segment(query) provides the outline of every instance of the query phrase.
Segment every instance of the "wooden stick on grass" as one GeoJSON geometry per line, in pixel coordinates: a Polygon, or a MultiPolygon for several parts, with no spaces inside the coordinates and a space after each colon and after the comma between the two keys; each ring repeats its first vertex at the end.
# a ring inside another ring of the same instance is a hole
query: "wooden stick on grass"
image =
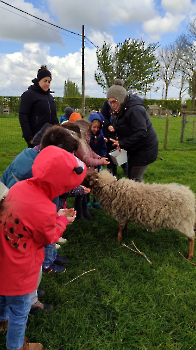
{"type": "Polygon", "coordinates": [[[153,264],[152,263],[147,257],[145,254],[146,253],[141,252],[136,246],[134,242],[132,240],[131,244],[134,246],[135,250],[132,248],[131,248],[128,246],[124,244],[121,245],[131,250],[132,251],[141,255],[147,260],[149,264],[153,264]]]}
{"type": "Polygon", "coordinates": [[[64,286],[72,282],[82,276],[88,273],[96,270],[97,269],[93,269],[88,271],[87,271],[78,276],[65,284],[64,285],[64,286]]]}

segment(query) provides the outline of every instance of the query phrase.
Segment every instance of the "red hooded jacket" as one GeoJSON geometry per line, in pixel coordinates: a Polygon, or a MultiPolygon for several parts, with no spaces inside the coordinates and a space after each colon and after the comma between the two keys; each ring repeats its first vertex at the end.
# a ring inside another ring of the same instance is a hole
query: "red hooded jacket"
{"type": "Polygon", "coordinates": [[[56,211],[56,205],[51,201],[56,197],[72,189],[81,184],[86,173],[86,166],[81,162],[72,154],[60,148],[53,146],[49,146],[42,150],[35,160],[32,168],[33,178],[18,182],[10,189],[6,199],[6,211],[0,219],[0,295],[23,295],[34,291],[37,286],[38,277],[44,258],[44,245],[55,243],[62,235],[68,223],[68,219],[63,216],[59,216],[56,211]],[[78,175],[74,169],[81,165],[84,171],[78,175]]]}

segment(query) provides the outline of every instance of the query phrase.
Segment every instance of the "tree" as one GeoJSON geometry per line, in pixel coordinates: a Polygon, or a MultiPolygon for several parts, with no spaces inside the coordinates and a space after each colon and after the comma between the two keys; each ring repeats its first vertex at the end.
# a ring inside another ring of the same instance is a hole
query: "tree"
{"type": "Polygon", "coordinates": [[[196,37],[196,19],[189,23],[188,30],[189,35],[193,42],[193,44],[191,45],[189,45],[189,51],[186,57],[186,67],[188,72],[189,82],[189,95],[190,95],[192,99],[191,108],[193,109],[195,104],[196,94],[196,47],[195,43],[196,37]]]}
{"type": "Polygon", "coordinates": [[[192,78],[189,81],[189,95],[190,95],[192,99],[191,108],[193,109],[194,107],[196,95],[196,71],[194,71],[193,74],[192,78]]]}
{"type": "Polygon", "coordinates": [[[65,79],[64,92],[64,97],[81,97],[81,92],[80,94],[79,89],[77,85],[73,82],[68,79],[67,82],[65,79]]]}
{"type": "MultiPolygon", "coordinates": [[[[192,44],[189,37],[185,35],[181,35],[179,38],[181,39],[181,50],[182,52],[181,57],[179,61],[179,65],[178,69],[181,73],[182,80],[183,78],[185,83],[186,80],[189,84],[188,89],[189,87],[189,93],[192,99],[192,108],[194,107],[196,95],[196,48],[195,44],[192,44]]],[[[192,25],[191,29],[193,32],[193,26],[195,22],[192,25]]],[[[179,40],[175,41],[179,44],[179,40]]],[[[190,28],[189,26],[189,30],[190,32],[190,28]]]]}
{"type": "Polygon", "coordinates": [[[174,44],[170,44],[168,45],[164,48],[160,48],[158,54],[158,56],[160,64],[160,77],[165,83],[165,99],[167,99],[168,91],[168,89],[173,79],[176,77],[179,66],[179,62],[181,55],[181,51],[177,46],[175,42],[174,44]]]}
{"type": "Polygon", "coordinates": [[[175,41],[174,45],[175,49],[178,53],[178,58],[176,66],[177,78],[176,80],[176,73],[174,76],[174,84],[172,81],[172,85],[176,87],[180,87],[179,96],[179,100],[183,99],[182,98],[183,93],[188,89],[188,83],[190,78],[192,74],[192,72],[190,76],[189,62],[188,64],[190,51],[192,45],[189,40],[188,36],[184,34],[180,34],[175,41]]]}
{"type": "Polygon", "coordinates": [[[158,44],[149,44],[146,48],[144,41],[133,40],[129,38],[122,43],[117,44],[114,48],[111,44],[104,43],[101,49],[98,48],[96,52],[98,65],[98,69],[95,73],[95,79],[99,85],[103,86],[103,89],[107,89],[113,84],[115,79],[123,79],[124,87],[128,90],[136,90],[144,94],[151,89],[155,82],[158,78],[159,64],[154,54],[158,44]]]}

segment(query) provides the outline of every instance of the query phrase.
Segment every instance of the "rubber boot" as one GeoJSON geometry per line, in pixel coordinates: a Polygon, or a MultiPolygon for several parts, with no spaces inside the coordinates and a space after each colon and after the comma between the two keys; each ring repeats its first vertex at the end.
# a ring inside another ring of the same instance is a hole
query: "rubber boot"
{"type": "Polygon", "coordinates": [[[84,217],[82,213],[82,207],[83,195],[79,195],[75,197],[75,202],[74,207],[76,211],[76,219],[79,220],[84,219],[84,217]]]}
{"type": "Polygon", "coordinates": [[[88,220],[90,220],[92,217],[89,212],[88,210],[87,203],[87,195],[83,195],[82,204],[82,209],[83,217],[88,220]]]}
{"type": "MultiPolygon", "coordinates": [[[[24,341],[24,343],[22,347],[19,349],[17,350],[44,350],[44,346],[42,344],[38,343],[29,343],[28,339],[25,336],[24,341]]],[[[5,349],[9,350],[8,348],[5,349]]]]}

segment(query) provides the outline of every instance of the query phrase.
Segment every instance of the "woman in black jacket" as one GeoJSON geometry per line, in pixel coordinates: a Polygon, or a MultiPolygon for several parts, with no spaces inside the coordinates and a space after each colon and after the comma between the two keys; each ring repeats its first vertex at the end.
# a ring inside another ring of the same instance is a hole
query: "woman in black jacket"
{"type": "Polygon", "coordinates": [[[143,105],[143,100],[135,95],[129,95],[123,86],[121,80],[116,80],[113,86],[108,89],[107,95],[108,101],[111,107],[111,114],[113,118],[113,124],[110,130],[113,128],[117,135],[117,140],[111,139],[117,148],[127,150],[128,156],[128,174],[129,178],[139,182],[143,182],[143,175],[149,164],[154,162],[156,160],[158,153],[158,140],[156,132],[153,127],[150,119],[143,105]]]}
{"type": "Polygon", "coordinates": [[[23,136],[29,147],[33,147],[33,138],[36,133],[42,128],[45,123],[55,124],[59,124],[56,112],[56,108],[53,96],[51,94],[50,89],[50,85],[52,78],[51,73],[46,66],[41,66],[37,74],[37,78],[33,79],[32,81],[34,84],[30,86],[27,91],[22,94],[19,112],[19,120],[22,128],[23,136]]]}

